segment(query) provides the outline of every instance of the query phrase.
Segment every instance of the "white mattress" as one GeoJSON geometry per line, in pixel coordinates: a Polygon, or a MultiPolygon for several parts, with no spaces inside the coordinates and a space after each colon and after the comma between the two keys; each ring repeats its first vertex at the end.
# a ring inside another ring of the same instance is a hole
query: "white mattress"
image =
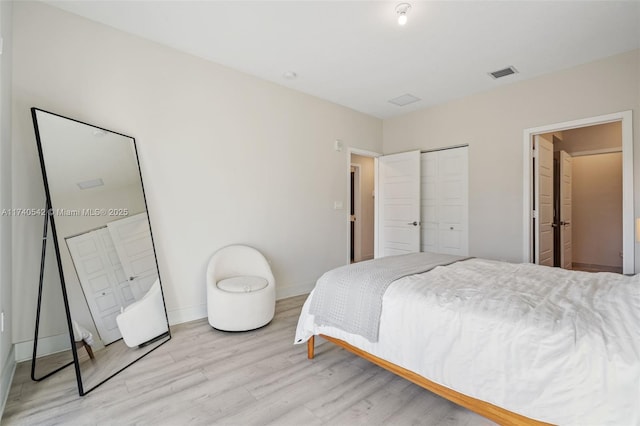
{"type": "Polygon", "coordinates": [[[424,273],[403,278],[391,284],[384,296],[378,343],[372,343],[360,336],[347,333],[334,327],[317,326],[308,311],[311,294],[303,306],[296,333],[295,343],[303,343],[316,333],[332,336],[459,392],[531,418],[561,425],[640,425],[640,276],[630,277],[608,273],[592,274],[526,264],[513,264],[477,259],[471,259],[424,273]]]}

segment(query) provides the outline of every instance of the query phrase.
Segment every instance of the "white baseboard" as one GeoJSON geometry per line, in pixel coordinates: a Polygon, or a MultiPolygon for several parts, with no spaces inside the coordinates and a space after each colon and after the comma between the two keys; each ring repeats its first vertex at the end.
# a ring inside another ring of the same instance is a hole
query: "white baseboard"
{"type": "Polygon", "coordinates": [[[12,383],[16,368],[15,353],[15,345],[13,345],[5,361],[1,371],[3,372],[2,377],[0,377],[0,395],[2,395],[2,400],[0,403],[0,419],[4,412],[10,389],[12,383]]]}
{"type": "Polygon", "coordinates": [[[307,294],[311,292],[315,285],[315,282],[312,282],[303,284],[299,285],[280,287],[276,286],[276,299],[278,300],[296,296],[307,294]]]}
{"type": "MultiPolygon", "coordinates": [[[[208,316],[206,304],[203,304],[182,308],[167,310],[167,313],[170,325],[175,325],[201,319],[208,316]]],[[[302,285],[282,287],[276,286],[276,299],[278,300],[300,295],[307,294],[313,289],[315,282],[302,285]]]]}
{"type": "MultiPolygon", "coordinates": [[[[69,334],[65,333],[57,335],[38,339],[38,356],[53,354],[70,349],[70,338],[69,334]]],[[[33,355],[33,340],[17,343],[14,345],[15,351],[15,361],[18,362],[26,361],[31,359],[33,355]]]]}
{"type": "Polygon", "coordinates": [[[170,325],[174,325],[188,322],[200,319],[207,317],[207,307],[205,303],[201,305],[191,306],[190,307],[167,310],[168,319],[170,325]]]}

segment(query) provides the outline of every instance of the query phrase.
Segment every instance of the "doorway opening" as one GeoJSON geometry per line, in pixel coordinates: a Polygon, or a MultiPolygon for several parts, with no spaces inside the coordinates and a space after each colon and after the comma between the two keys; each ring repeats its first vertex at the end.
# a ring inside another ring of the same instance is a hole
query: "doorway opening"
{"type": "Polygon", "coordinates": [[[596,272],[603,271],[631,274],[635,271],[635,259],[633,235],[633,175],[631,121],[631,111],[526,130],[525,171],[525,206],[525,260],[543,265],[596,272]]]}
{"type": "Polygon", "coordinates": [[[354,263],[374,258],[375,234],[375,201],[377,158],[378,154],[354,149],[349,149],[349,180],[350,210],[348,218],[349,228],[349,262],[354,263]]]}
{"type": "MultiPolygon", "coordinates": [[[[621,122],[615,122],[538,135],[537,137],[552,144],[552,167],[553,173],[551,193],[552,207],[550,230],[553,236],[547,249],[552,253],[547,264],[549,266],[597,272],[613,272],[622,273],[622,151],[621,122]]],[[[542,222],[538,228],[540,233],[546,232],[542,222]]],[[[543,244],[543,240],[539,234],[538,243],[543,244]]]]}

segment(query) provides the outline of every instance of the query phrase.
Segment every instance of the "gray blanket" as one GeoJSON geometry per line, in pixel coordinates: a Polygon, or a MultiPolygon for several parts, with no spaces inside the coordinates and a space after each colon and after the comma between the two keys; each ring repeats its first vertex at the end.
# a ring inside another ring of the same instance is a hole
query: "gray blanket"
{"type": "Polygon", "coordinates": [[[379,323],[382,309],[382,298],[388,286],[394,281],[406,276],[426,272],[438,266],[443,266],[468,258],[454,255],[428,253],[413,253],[404,255],[390,256],[340,267],[327,272],[317,281],[310,307],[310,313],[315,315],[316,324],[332,326],[353,334],[359,334],[374,343],[378,340],[379,323]]]}

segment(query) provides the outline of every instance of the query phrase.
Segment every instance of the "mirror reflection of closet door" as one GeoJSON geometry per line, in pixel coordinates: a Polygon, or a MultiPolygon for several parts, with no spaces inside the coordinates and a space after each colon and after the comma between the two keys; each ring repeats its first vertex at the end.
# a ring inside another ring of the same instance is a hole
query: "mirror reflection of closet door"
{"type": "Polygon", "coordinates": [[[107,227],[123,269],[128,281],[135,300],[141,299],[147,292],[158,277],[150,231],[146,213],[142,213],[108,223],[107,227]]]}
{"type": "Polygon", "coordinates": [[[101,341],[105,345],[122,338],[116,323],[116,317],[120,312],[122,307],[127,306],[135,301],[123,269],[114,247],[110,234],[105,227],[104,228],[66,239],[79,280],[101,341]]]}

